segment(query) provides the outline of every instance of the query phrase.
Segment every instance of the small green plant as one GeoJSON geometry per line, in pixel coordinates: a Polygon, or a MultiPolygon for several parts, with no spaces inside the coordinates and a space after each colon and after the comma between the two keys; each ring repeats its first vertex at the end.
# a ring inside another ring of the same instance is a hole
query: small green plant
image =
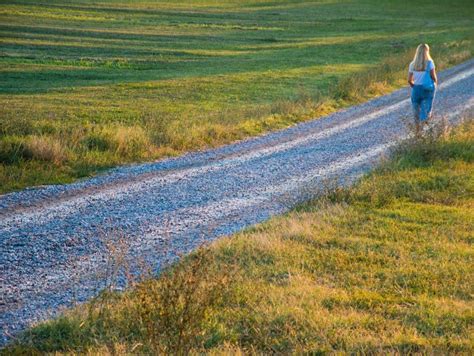
{"type": "Polygon", "coordinates": [[[106,151],[110,149],[111,147],[110,138],[99,132],[93,132],[89,134],[80,142],[84,145],[86,150],[96,151],[106,151]]]}
{"type": "Polygon", "coordinates": [[[150,341],[151,348],[158,353],[187,355],[191,349],[201,348],[206,336],[203,332],[205,325],[209,320],[209,312],[225,299],[229,281],[229,275],[216,269],[210,253],[204,250],[200,250],[188,258],[186,264],[179,264],[162,274],[158,281],[151,280],[140,285],[136,288],[137,313],[145,330],[146,339],[150,341]]]}
{"type": "Polygon", "coordinates": [[[27,148],[23,138],[15,136],[9,136],[4,139],[0,141],[0,163],[7,165],[16,164],[20,162],[28,156],[27,152],[27,148]]]}

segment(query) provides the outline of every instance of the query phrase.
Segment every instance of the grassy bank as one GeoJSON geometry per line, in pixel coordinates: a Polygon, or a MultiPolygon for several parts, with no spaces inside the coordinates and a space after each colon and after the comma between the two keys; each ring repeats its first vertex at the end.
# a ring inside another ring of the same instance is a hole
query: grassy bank
{"type": "Polygon", "coordinates": [[[38,184],[67,182],[122,163],[156,159],[190,150],[222,144],[319,116],[389,91],[404,84],[407,64],[414,48],[419,42],[430,42],[439,70],[472,57],[474,26],[471,20],[474,4],[470,0],[401,2],[384,0],[325,1],[313,2],[294,0],[215,1],[197,0],[184,4],[171,1],[148,2],[111,0],[99,3],[85,0],[65,2],[55,0],[39,5],[32,1],[3,1],[0,11],[0,193],[38,184]]]}
{"type": "Polygon", "coordinates": [[[59,352],[113,354],[160,352],[246,352],[251,353],[326,352],[337,351],[363,353],[387,352],[406,353],[473,353],[472,330],[474,319],[473,291],[474,174],[474,126],[472,121],[448,136],[410,143],[396,153],[393,158],[349,189],[329,189],[326,195],[303,205],[289,213],[234,236],[222,239],[184,259],[157,279],[141,282],[125,294],[104,294],[95,301],[60,318],[33,328],[15,345],[5,352],[59,352]]]}

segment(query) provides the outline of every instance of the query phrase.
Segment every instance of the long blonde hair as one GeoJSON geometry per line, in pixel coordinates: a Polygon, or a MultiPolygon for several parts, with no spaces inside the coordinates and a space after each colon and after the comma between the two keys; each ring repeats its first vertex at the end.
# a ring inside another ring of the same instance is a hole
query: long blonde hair
{"type": "Polygon", "coordinates": [[[422,71],[426,70],[427,62],[432,59],[430,55],[430,49],[428,45],[429,44],[421,44],[417,47],[416,52],[414,58],[412,62],[413,66],[413,70],[418,71],[422,71]]]}

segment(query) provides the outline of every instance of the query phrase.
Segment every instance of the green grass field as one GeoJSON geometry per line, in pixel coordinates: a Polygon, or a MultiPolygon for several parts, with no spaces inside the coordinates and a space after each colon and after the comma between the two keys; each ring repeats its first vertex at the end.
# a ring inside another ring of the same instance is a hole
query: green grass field
{"type": "Polygon", "coordinates": [[[288,213],[233,236],[219,240],[184,259],[157,279],[141,282],[125,294],[104,294],[88,305],[80,307],[53,321],[36,326],[15,344],[4,350],[4,354],[83,353],[94,355],[208,353],[212,354],[327,353],[337,352],[361,354],[472,354],[474,317],[473,289],[474,173],[474,126],[472,120],[452,134],[435,140],[429,138],[405,145],[392,159],[348,189],[328,189],[327,194],[288,213]]]}
{"type": "Polygon", "coordinates": [[[197,0],[184,2],[170,1],[48,1],[39,5],[34,1],[5,1],[0,6],[0,193],[38,184],[67,182],[118,164],[153,159],[229,142],[319,116],[388,91],[405,83],[406,68],[416,44],[423,41],[431,44],[434,57],[440,70],[471,57],[474,37],[474,4],[471,0],[407,1],[369,0],[337,1],[261,0],[223,1],[197,0]]]}

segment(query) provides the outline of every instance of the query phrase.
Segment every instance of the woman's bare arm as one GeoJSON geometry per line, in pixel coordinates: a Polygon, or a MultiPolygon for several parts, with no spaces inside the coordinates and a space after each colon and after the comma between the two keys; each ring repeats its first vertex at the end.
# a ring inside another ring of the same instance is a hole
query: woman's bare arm
{"type": "Polygon", "coordinates": [[[414,86],[414,77],[412,72],[409,72],[408,80],[408,84],[412,87],[414,86]]]}
{"type": "Polygon", "coordinates": [[[436,72],[434,68],[430,70],[430,75],[435,84],[437,84],[438,83],[437,78],[436,72]]]}

